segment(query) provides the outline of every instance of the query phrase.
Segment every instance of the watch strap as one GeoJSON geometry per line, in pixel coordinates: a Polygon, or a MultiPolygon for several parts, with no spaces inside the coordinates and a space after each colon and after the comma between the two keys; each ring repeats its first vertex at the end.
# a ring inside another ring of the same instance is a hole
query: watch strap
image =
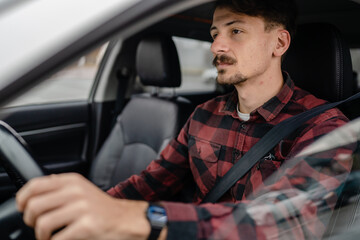
{"type": "Polygon", "coordinates": [[[164,208],[160,205],[155,203],[149,203],[149,206],[147,210],[146,215],[151,227],[151,230],[148,240],[156,240],[158,239],[163,228],[166,224],[166,221],[164,222],[154,220],[154,214],[158,216],[161,215],[166,217],[166,213],[164,208]]]}
{"type": "Polygon", "coordinates": [[[162,228],[160,230],[160,228],[158,229],[151,227],[151,231],[149,236],[148,239],[149,240],[157,240],[159,238],[162,228]]]}

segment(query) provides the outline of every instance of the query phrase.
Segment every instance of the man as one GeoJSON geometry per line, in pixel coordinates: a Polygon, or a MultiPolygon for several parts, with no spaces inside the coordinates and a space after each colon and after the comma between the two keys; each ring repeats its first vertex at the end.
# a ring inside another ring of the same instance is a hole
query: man
{"type": "MultiPolygon", "coordinates": [[[[283,218],[275,217],[274,208],[267,214],[262,213],[251,207],[256,201],[251,201],[251,193],[255,196],[264,185],[264,180],[285,162],[318,137],[346,123],[347,118],[334,108],[309,121],[298,131],[297,135],[286,138],[229,190],[217,204],[199,204],[216,182],[220,178],[272,127],[285,119],[324,103],[325,102],[294,86],[288,74],[281,71],[281,60],[289,47],[294,30],[295,22],[294,3],[288,0],[233,0],[219,0],[213,16],[213,22],[210,32],[214,40],[211,49],[214,55],[214,63],[218,70],[218,83],[234,85],[236,89],[233,93],[213,99],[197,107],[180,133],[163,151],[160,158],[150,164],[140,176],[133,176],[108,191],[109,195],[102,192],[76,173],[49,176],[31,181],[17,194],[18,209],[24,213],[25,223],[34,227],[38,239],[49,239],[53,231],[60,229],[51,239],[148,239],[158,239],[172,238],[181,239],[222,239],[265,238],[270,234],[278,233],[277,227],[281,222],[296,221],[289,223],[299,227],[291,232],[297,237],[303,237],[310,232],[321,237],[322,224],[319,220],[313,222],[314,229],[308,231],[300,228],[299,215],[280,207],[283,218]],[[194,180],[195,190],[191,192],[193,203],[158,202],[178,193],[184,186],[184,181],[190,178],[194,180]],[[155,224],[147,219],[151,213],[145,213],[149,208],[149,202],[157,202],[158,208],[151,208],[161,219],[155,224]],[[112,198],[109,194],[118,198],[137,199],[146,201],[136,201],[112,198]],[[271,218],[269,222],[263,220],[271,218]]],[[[330,180],[337,183],[331,175],[323,175],[310,165],[305,163],[300,166],[308,170],[299,174],[298,168],[282,172],[283,177],[275,183],[265,187],[272,191],[284,189],[292,190],[280,193],[282,198],[288,198],[299,195],[300,189],[310,181],[330,180]]],[[[298,202],[294,201],[294,208],[299,210],[301,218],[308,219],[316,215],[317,207],[302,198],[296,198],[298,202]]],[[[350,162],[342,162],[340,172],[348,173],[350,167],[350,162]]],[[[268,203],[274,204],[280,200],[279,195],[268,203]]]]}

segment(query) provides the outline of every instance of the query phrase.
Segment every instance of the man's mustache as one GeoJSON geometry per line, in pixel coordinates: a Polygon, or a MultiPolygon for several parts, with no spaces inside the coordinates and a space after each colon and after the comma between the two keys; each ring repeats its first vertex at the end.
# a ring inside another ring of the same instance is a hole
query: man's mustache
{"type": "Polygon", "coordinates": [[[218,65],[223,63],[224,64],[235,64],[237,61],[234,59],[228,56],[224,55],[220,55],[215,56],[215,57],[213,61],[213,64],[215,67],[218,66],[218,65]]]}

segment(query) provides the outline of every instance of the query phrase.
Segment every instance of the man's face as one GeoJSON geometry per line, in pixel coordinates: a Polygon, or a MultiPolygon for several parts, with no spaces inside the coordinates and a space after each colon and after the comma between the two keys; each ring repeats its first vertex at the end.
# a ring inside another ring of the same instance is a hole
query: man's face
{"type": "Polygon", "coordinates": [[[213,18],[213,22],[210,33],[213,38],[211,49],[214,56],[214,64],[218,71],[218,82],[221,84],[231,84],[236,85],[255,77],[261,76],[268,71],[273,57],[273,50],[277,43],[276,28],[269,30],[265,30],[265,23],[263,19],[259,17],[253,17],[243,14],[235,13],[226,8],[217,8],[214,13],[213,18]]]}

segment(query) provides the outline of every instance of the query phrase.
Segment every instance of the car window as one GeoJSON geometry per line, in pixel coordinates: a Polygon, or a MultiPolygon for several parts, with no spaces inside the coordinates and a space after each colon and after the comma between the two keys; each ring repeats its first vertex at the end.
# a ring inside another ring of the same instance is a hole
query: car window
{"type": "Polygon", "coordinates": [[[181,87],[176,91],[181,92],[199,92],[214,91],[215,87],[217,72],[216,68],[212,66],[212,62],[213,58],[212,54],[210,50],[211,43],[209,42],[191,39],[177,37],[173,37],[178,53],[179,57],[182,76],[182,83],[181,87]]]}
{"type": "Polygon", "coordinates": [[[49,77],[36,86],[7,104],[5,107],[10,107],[39,104],[54,103],[73,101],[87,100],[89,96],[98,69],[108,44],[107,43],[87,54],[79,58],[64,68],[49,77]]]}
{"type": "Polygon", "coordinates": [[[358,87],[359,89],[360,83],[360,76],[359,78],[360,70],[360,49],[356,48],[352,49],[350,49],[351,56],[352,60],[353,69],[354,73],[354,77],[356,81],[358,87]]]}

